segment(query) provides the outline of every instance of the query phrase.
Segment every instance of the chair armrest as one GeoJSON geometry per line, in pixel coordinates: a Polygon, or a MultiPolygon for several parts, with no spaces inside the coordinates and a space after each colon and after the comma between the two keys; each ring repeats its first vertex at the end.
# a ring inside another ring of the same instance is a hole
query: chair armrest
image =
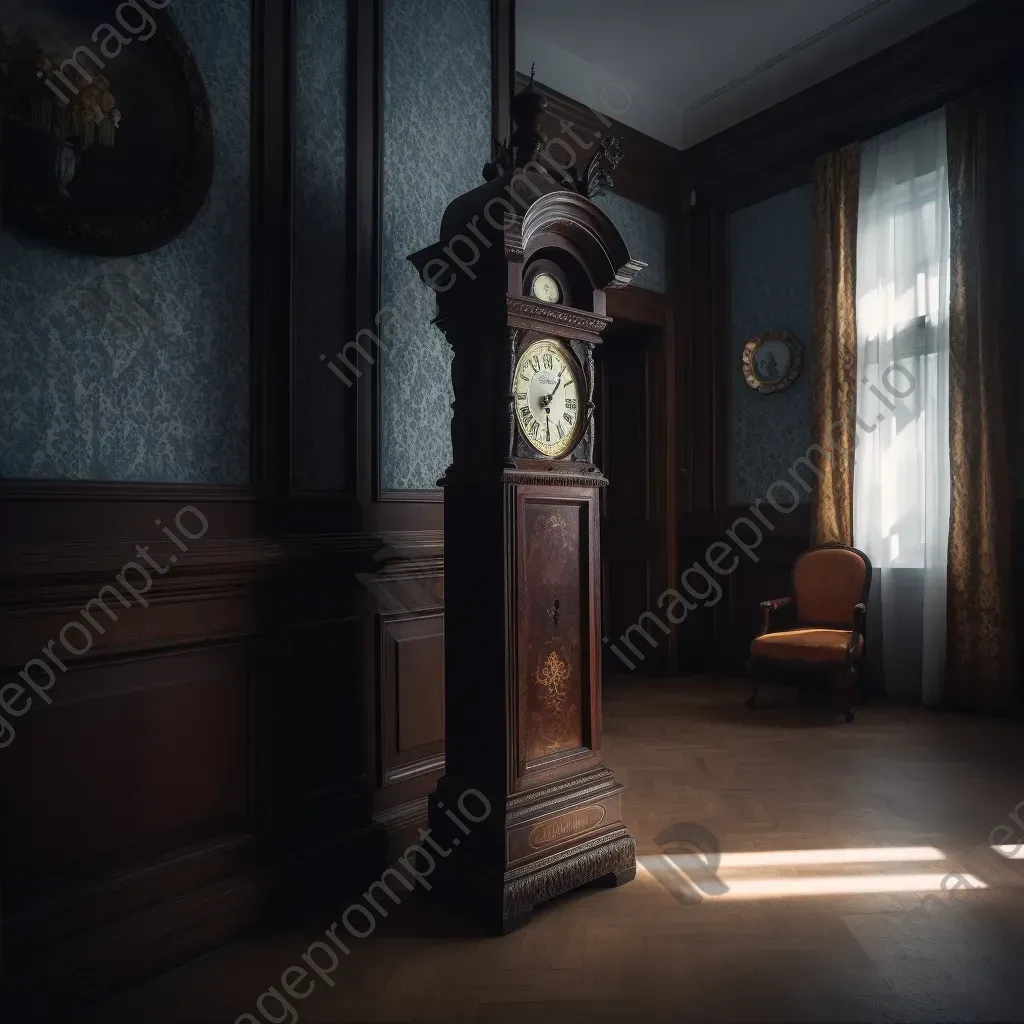
{"type": "Polygon", "coordinates": [[[762,634],[770,632],[770,618],[772,612],[792,605],[793,601],[792,597],[783,597],[760,602],[760,606],[764,612],[762,634]]]}
{"type": "Polygon", "coordinates": [[[853,613],[853,633],[855,637],[864,634],[866,626],[866,605],[863,603],[859,603],[854,606],[853,613]]]}

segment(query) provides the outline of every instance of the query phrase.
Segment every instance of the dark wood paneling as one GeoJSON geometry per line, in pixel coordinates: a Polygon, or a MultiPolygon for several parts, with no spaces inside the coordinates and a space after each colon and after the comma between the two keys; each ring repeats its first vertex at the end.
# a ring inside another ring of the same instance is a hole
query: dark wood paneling
{"type": "Polygon", "coordinates": [[[382,727],[382,779],[384,786],[404,781],[419,775],[437,773],[443,766],[444,734],[444,647],[443,612],[437,611],[428,613],[381,616],[382,672],[380,698],[380,712],[382,727]]]}
{"type": "MultiPolygon", "coordinates": [[[[664,444],[671,431],[665,405],[658,401],[664,391],[663,330],[635,326],[635,322],[615,321],[596,356],[600,410],[598,460],[610,483],[602,493],[603,611],[603,636],[614,638],[630,627],[642,613],[653,607],[658,595],[668,586],[673,563],[668,552],[671,529],[665,507],[667,465],[664,461],[664,444]]],[[[664,672],[673,665],[672,642],[660,643],[654,656],[644,661],[643,672],[664,672]]],[[[614,670],[614,661],[606,661],[609,669],[614,670]]]]}
{"type": "Polygon", "coordinates": [[[259,536],[265,526],[263,507],[258,491],[249,487],[186,486],[182,485],[0,481],[0,534],[4,542],[0,550],[0,560],[12,557],[12,549],[27,545],[55,546],[125,542],[130,556],[135,543],[162,542],[167,540],[156,520],[174,529],[175,515],[188,504],[200,510],[210,523],[203,539],[207,541],[259,536]]]}
{"type": "MultiPolygon", "coordinates": [[[[1013,507],[1013,576],[1014,580],[1013,593],[1015,613],[1018,667],[1018,688],[1024,678],[1024,499],[1016,498],[1013,507]]],[[[1021,458],[1018,452],[1017,459],[1021,458]]]]}
{"type": "Polygon", "coordinates": [[[722,210],[710,203],[690,209],[682,218],[680,303],[678,331],[680,339],[677,362],[680,463],[678,507],[681,515],[714,512],[726,506],[730,451],[728,434],[730,378],[728,335],[728,219],[722,210]]]}
{"type": "MultiPolygon", "coordinates": [[[[199,543],[152,586],[147,607],[111,602],[116,621],[93,609],[104,630],[80,658],[55,650],[68,666],[54,681],[50,706],[40,701],[14,722],[17,731],[0,778],[0,876],[3,880],[5,971],[23,984],[45,968],[54,998],[75,998],[202,949],[258,921],[294,878],[354,881],[374,844],[370,823],[373,767],[378,758],[372,701],[363,699],[362,636],[371,631],[376,604],[356,573],[375,569],[374,552],[401,549],[408,563],[440,574],[439,537],[346,535],[339,537],[243,538],[199,543]]],[[[82,607],[110,583],[135,547],[122,542],[8,547],[0,572],[0,634],[6,683],[71,620],[83,622],[82,607]]],[[[166,541],[149,552],[163,565],[175,548],[166,541]]],[[[430,601],[440,607],[440,586],[430,601]]]]}
{"type": "Polygon", "coordinates": [[[291,808],[296,818],[308,818],[327,809],[350,794],[352,781],[364,772],[366,738],[363,734],[363,716],[358,713],[361,698],[356,658],[362,647],[362,632],[366,627],[365,616],[352,616],[324,621],[298,622],[290,628],[288,707],[289,721],[288,748],[292,753],[288,768],[291,775],[290,789],[302,806],[291,808]],[[346,660],[338,656],[340,652],[347,652],[346,660]]]}
{"type": "Polygon", "coordinates": [[[850,141],[863,140],[938,107],[988,80],[1019,68],[1024,52],[1024,6],[1014,0],[982,0],[811,88],[683,152],[679,182],[686,193],[695,188],[701,203],[708,194],[718,196],[734,207],[762,199],[807,181],[814,158],[850,141]]]}
{"type": "MultiPolygon", "coordinates": [[[[680,428],[684,407],[680,401],[678,365],[685,338],[677,311],[677,287],[683,280],[673,228],[680,218],[669,217],[669,293],[661,294],[631,287],[607,292],[607,313],[615,319],[595,359],[613,366],[607,379],[618,383],[603,394],[598,411],[599,425],[610,460],[601,466],[610,480],[607,501],[632,506],[617,524],[613,507],[602,523],[605,558],[604,589],[605,632],[611,640],[636,621],[676,579],[678,479],[684,478],[685,454],[680,447],[680,428]],[[623,419],[635,425],[628,438],[617,426],[623,419]],[[609,449],[609,438],[615,438],[619,448],[616,468],[616,453],[609,449]],[[633,375],[633,389],[624,380],[633,375]],[[644,434],[644,443],[638,446],[639,433],[644,434]],[[619,567],[619,576],[609,569],[619,567]]],[[[678,636],[674,631],[642,667],[643,672],[666,672],[676,668],[678,636]]],[[[609,670],[618,670],[618,663],[609,661],[609,670]]]]}
{"type": "Polygon", "coordinates": [[[510,103],[515,83],[515,0],[492,0],[491,11],[492,35],[492,135],[494,139],[505,140],[510,136],[510,103]]]}
{"type": "Polygon", "coordinates": [[[291,475],[290,440],[293,226],[292,220],[294,72],[294,0],[253,0],[252,144],[252,228],[251,273],[253,450],[252,478],[272,496],[275,519],[281,517],[291,475]]]}
{"type": "MultiPolygon", "coordinates": [[[[353,95],[350,135],[353,155],[350,182],[351,265],[353,273],[351,338],[355,338],[361,329],[375,329],[375,318],[381,307],[380,296],[381,223],[380,164],[382,145],[381,109],[382,103],[381,0],[358,0],[351,9],[349,61],[353,95]]],[[[380,361],[376,360],[370,371],[357,378],[355,386],[358,440],[356,448],[357,489],[362,515],[367,516],[378,495],[379,426],[377,417],[380,361]]]]}
{"type": "Polygon", "coordinates": [[[545,756],[580,747],[584,736],[585,693],[589,691],[590,671],[587,632],[589,625],[589,502],[562,501],[552,496],[520,498],[517,545],[520,559],[518,603],[520,634],[518,656],[523,675],[532,683],[520,691],[520,771],[524,773],[545,756]]]}
{"type": "Polygon", "coordinates": [[[214,835],[243,826],[249,817],[248,740],[249,711],[244,646],[234,645],[70,667],[50,692],[51,706],[38,701],[17,724],[18,736],[5,754],[5,768],[17,782],[2,788],[0,815],[5,825],[0,843],[0,861],[4,878],[18,881],[6,900],[13,911],[39,889],[53,886],[69,871],[75,874],[131,864],[133,848],[179,847],[178,833],[214,835]]]}
{"type": "MultiPolygon", "coordinates": [[[[616,192],[650,209],[663,213],[671,213],[679,210],[679,191],[677,183],[678,152],[672,147],[650,137],[610,117],[602,111],[595,111],[540,83],[534,86],[547,100],[547,107],[539,125],[549,140],[542,152],[549,153],[552,161],[564,166],[573,154],[573,166],[586,166],[595,151],[595,140],[609,134],[621,139],[625,156],[614,174],[616,192]]],[[[520,89],[528,85],[528,76],[516,75],[516,87],[520,89]]]]}

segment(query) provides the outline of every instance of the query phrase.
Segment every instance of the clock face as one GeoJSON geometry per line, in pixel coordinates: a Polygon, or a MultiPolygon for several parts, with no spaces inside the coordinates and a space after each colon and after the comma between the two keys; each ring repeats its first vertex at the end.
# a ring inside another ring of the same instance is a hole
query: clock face
{"type": "Polygon", "coordinates": [[[545,339],[531,343],[521,355],[516,365],[514,387],[516,418],[523,435],[531,446],[548,458],[560,458],[570,453],[578,442],[582,425],[583,397],[577,364],[562,345],[553,339],[545,339]]]}
{"type": "Polygon", "coordinates": [[[535,275],[530,284],[531,294],[538,300],[549,303],[558,303],[561,299],[561,290],[558,283],[552,275],[541,271],[535,275]]]}

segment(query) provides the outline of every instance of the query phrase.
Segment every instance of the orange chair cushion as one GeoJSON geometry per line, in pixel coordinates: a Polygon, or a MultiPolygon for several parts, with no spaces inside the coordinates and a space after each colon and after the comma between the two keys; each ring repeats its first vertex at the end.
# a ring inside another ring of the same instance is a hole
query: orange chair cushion
{"type": "Polygon", "coordinates": [[[810,550],[798,558],[793,571],[793,591],[798,622],[824,622],[847,628],[853,625],[853,608],[861,599],[867,575],[867,567],[862,557],[856,552],[841,548],[819,548],[810,550]]]}
{"type": "MultiPolygon", "coordinates": [[[[821,628],[805,628],[765,634],[754,639],[751,645],[751,656],[786,661],[796,661],[820,663],[842,662],[846,656],[846,651],[851,639],[852,631],[821,628]]],[[[862,641],[859,637],[856,657],[861,653],[862,641]]]]}

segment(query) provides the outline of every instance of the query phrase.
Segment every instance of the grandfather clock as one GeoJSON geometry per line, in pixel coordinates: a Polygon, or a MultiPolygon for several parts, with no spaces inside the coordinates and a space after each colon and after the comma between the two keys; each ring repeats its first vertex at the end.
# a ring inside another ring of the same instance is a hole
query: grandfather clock
{"type": "Polygon", "coordinates": [[[438,860],[438,876],[451,895],[503,933],[525,924],[537,903],[588,883],[619,884],[635,876],[635,843],[621,822],[622,787],[601,760],[601,686],[599,489],[608,483],[594,462],[594,349],[610,320],[605,314],[605,289],[627,285],[644,264],[632,260],[613,223],[588,197],[609,180],[617,155],[614,140],[589,144],[597,153],[582,175],[551,174],[534,159],[543,140],[536,123],[545,101],[530,88],[512,99],[513,137],[484,172],[487,183],[453,201],[443,217],[439,242],[408,257],[437,296],[438,324],[453,350],[453,461],[440,483],[444,489],[446,770],[429,802],[430,835],[451,852],[438,860]]]}

